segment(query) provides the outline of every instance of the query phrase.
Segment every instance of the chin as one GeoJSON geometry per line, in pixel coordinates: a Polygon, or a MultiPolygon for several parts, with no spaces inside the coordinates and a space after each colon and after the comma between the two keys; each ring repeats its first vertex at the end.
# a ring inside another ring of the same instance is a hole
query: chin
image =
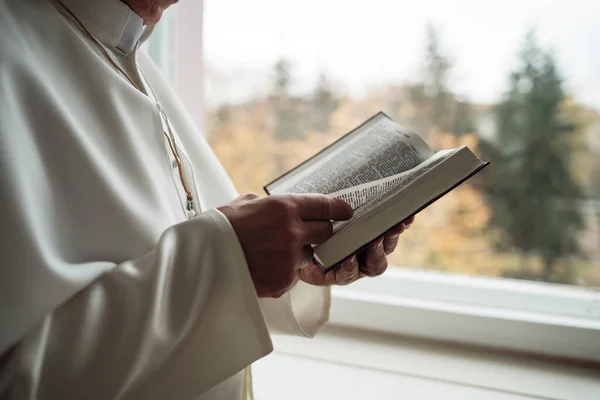
{"type": "Polygon", "coordinates": [[[122,0],[127,4],[139,15],[143,18],[145,23],[148,25],[153,25],[159,22],[162,16],[165,9],[169,7],[169,6],[178,2],[178,0],[122,0]]]}

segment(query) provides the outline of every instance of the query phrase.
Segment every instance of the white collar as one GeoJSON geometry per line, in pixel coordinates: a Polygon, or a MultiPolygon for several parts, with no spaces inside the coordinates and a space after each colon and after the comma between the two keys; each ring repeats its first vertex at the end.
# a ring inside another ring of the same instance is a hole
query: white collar
{"type": "Polygon", "coordinates": [[[61,0],[64,5],[77,17],[90,32],[95,37],[106,45],[114,48],[126,54],[137,49],[149,36],[154,27],[145,25],[143,19],[128,7],[126,4],[119,0],[61,0]]]}

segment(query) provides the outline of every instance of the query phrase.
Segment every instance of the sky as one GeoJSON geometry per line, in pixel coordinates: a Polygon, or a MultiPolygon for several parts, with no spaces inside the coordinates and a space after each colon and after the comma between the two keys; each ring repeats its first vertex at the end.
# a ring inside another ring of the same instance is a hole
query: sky
{"type": "Polygon", "coordinates": [[[393,0],[306,0],[300,1],[278,0],[205,0],[204,29],[204,51],[208,74],[208,102],[240,101],[268,92],[273,65],[282,56],[292,61],[296,92],[311,91],[319,72],[323,71],[338,85],[351,95],[359,97],[378,87],[393,83],[401,83],[416,78],[423,59],[427,22],[433,23],[439,30],[442,47],[454,60],[451,81],[453,91],[473,101],[485,103],[497,101],[506,89],[508,73],[517,65],[517,54],[529,29],[535,28],[540,43],[555,54],[568,91],[582,102],[600,109],[600,22],[600,0],[421,0],[415,1],[393,0]]]}

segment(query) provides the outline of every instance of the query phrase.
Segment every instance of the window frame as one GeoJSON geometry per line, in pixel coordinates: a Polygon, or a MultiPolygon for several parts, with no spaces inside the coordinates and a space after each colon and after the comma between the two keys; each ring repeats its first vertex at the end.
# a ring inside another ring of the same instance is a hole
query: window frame
{"type": "MultiPolygon", "coordinates": [[[[332,287],[332,306],[329,323],[338,326],[371,330],[380,332],[523,352],[573,359],[600,362],[600,290],[585,290],[581,288],[500,278],[465,276],[456,274],[391,266],[384,275],[373,279],[366,278],[345,287],[332,287]]],[[[150,53],[172,83],[176,82],[174,61],[176,57],[173,40],[175,33],[174,17],[169,12],[164,21],[158,24],[151,38],[154,46],[150,53]]],[[[199,74],[205,70],[199,67],[199,74]]]]}
{"type": "Polygon", "coordinates": [[[330,323],[334,325],[457,343],[578,360],[600,362],[600,292],[567,286],[499,278],[464,276],[456,274],[405,268],[391,267],[384,275],[373,279],[364,279],[345,287],[332,287],[332,306],[330,323]]]}
{"type": "Polygon", "coordinates": [[[160,69],[170,83],[174,83],[175,70],[174,72],[175,54],[173,43],[175,36],[174,11],[171,9],[167,9],[162,17],[160,23],[156,24],[148,41],[143,44],[142,50],[146,51],[160,69]]]}

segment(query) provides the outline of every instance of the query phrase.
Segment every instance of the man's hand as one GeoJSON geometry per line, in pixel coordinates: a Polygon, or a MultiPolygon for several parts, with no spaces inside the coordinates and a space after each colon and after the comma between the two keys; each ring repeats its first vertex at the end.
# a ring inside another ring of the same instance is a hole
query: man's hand
{"type": "Polygon", "coordinates": [[[331,220],[340,221],[350,219],[353,214],[352,208],[345,202],[323,195],[275,195],[262,198],[255,194],[246,194],[218,209],[227,217],[236,233],[243,249],[258,297],[279,297],[293,287],[299,278],[299,271],[308,264],[312,265],[313,252],[310,245],[324,243],[332,234],[331,220]]]}
{"type": "Polygon", "coordinates": [[[378,238],[369,245],[366,250],[357,255],[353,255],[342,263],[342,265],[325,273],[320,267],[313,263],[300,270],[300,279],[310,284],[317,285],[346,285],[366,276],[374,277],[382,274],[387,268],[387,260],[386,255],[392,253],[397,245],[400,234],[410,227],[414,220],[414,216],[397,226],[383,237],[378,238]]]}

